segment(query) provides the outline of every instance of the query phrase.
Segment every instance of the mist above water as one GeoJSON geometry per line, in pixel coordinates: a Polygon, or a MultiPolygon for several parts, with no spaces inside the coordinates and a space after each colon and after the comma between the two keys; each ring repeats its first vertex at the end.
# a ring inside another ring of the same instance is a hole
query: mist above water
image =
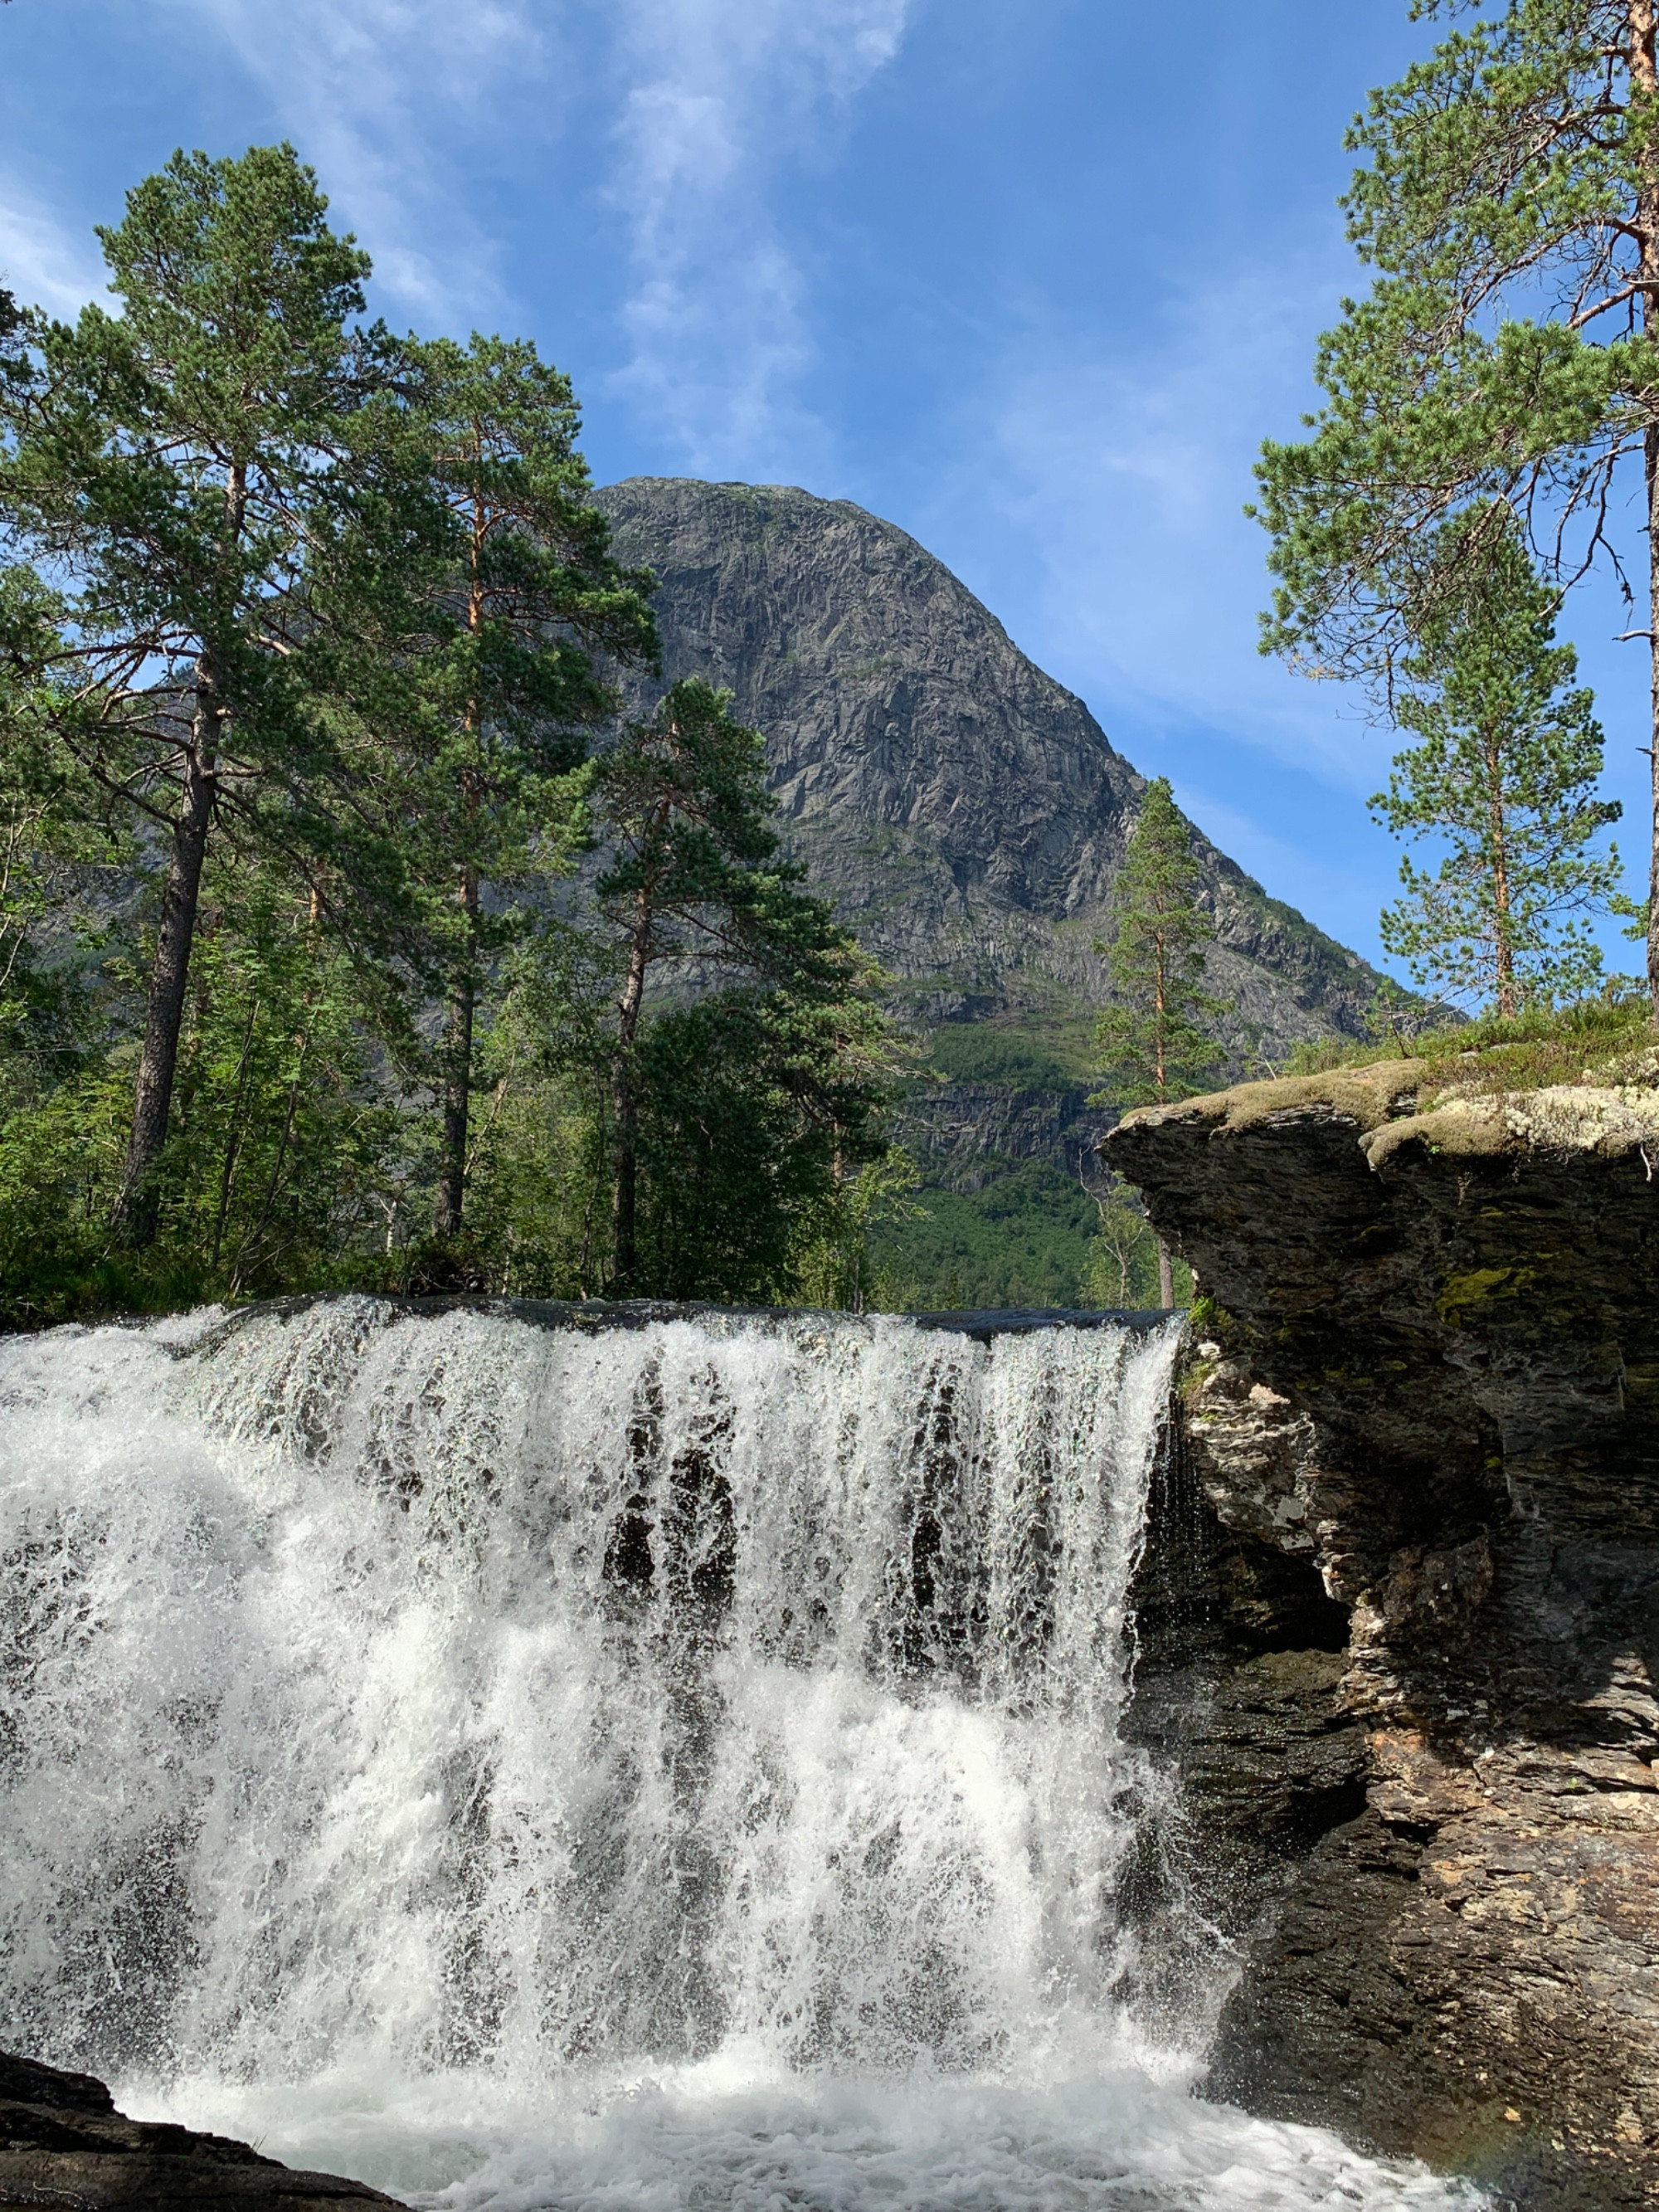
{"type": "Polygon", "coordinates": [[[1172,1331],[1047,1328],[981,1342],[893,1320],[680,1320],[594,1331],[343,1297],[302,1311],[53,1334],[0,1345],[0,1545],[7,1562],[0,1986],[9,2044],[115,2077],[131,2108],[263,2135],[275,2154],[495,2206],[1176,2204],[1449,2202],[1440,2184],[1368,2165],[1316,2131],[1267,2128],[1185,2098],[1205,2007],[1172,2018],[1157,1946],[1203,1951],[1202,1934],[1127,1905],[1169,1841],[1170,1782],[1121,1738],[1133,1640],[1127,1608],[1176,1340],[1172,1331]]]}

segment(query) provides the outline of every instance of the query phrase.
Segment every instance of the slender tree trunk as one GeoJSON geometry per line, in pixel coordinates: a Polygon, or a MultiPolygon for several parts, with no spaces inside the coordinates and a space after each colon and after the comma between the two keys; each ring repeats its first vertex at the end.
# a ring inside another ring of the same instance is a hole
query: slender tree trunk
{"type": "MultiPolygon", "coordinates": [[[[446,1006],[446,1063],[443,1107],[442,1165],[434,1207],[434,1235],[441,1239],[458,1236],[463,1225],[477,990],[476,961],[479,914],[479,879],[477,867],[470,859],[463,871],[457,896],[465,914],[465,949],[461,969],[451,981],[446,1006]]],[[[467,620],[469,632],[477,638],[486,613],[483,562],[489,518],[482,495],[475,493],[472,504],[467,620]]],[[[473,752],[462,776],[463,813],[470,838],[482,805],[482,768],[478,759],[483,717],[481,701],[472,696],[466,703],[465,727],[473,752]]],[[[481,441],[475,440],[474,466],[482,469],[481,441]]]]}
{"type": "Polygon", "coordinates": [[[244,1131],[243,1109],[254,1030],[261,1007],[256,999],[250,1012],[240,1060],[222,1166],[210,1272],[216,1276],[244,1131]]]}
{"type": "Polygon", "coordinates": [[[624,989],[619,1005],[618,1046],[614,1069],[612,1104],[617,1125],[613,1225],[612,1287],[625,1295],[630,1291],[637,1267],[637,1091],[635,1079],[634,1053],[650,954],[652,914],[648,894],[642,889],[638,896],[624,989]]]}
{"type": "Polygon", "coordinates": [[[1497,993],[1499,1014],[1509,1018],[1519,1011],[1515,970],[1513,936],[1510,921],[1510,891],[1507,860],[1506,823],[1503,786],[1502,738],[1489,730],[1484,738],[1492,870],[1493,927],[1497,993]]]}
{"type": "MultiPolygon", "coordinates": [[[[1659,1012],[1659,420],[1652,420],[1644,433],[1644,460],[1650,560],[1650,879],[1647,952],[1648,975],[1656,1012],[1659,1012]]],[[[1659,337],[1659,147],[1650,141],[1642,155],[1642,180],[1638,194],[1637,226],[1640,239],[1644,329],[1650,339],[1659,337]]],[[[1656,58],[1656,28],[1659,10],[1655,0],[1629,0],[1627,20],[1631,88],[1634,100],[1649,102],[1659,95],[1659,69],[1656,58]]],[[[1659,416],[1659,392],[1648,397],[1649,411],[1659,416]]]]}
{"type": "Polygon", "coordinates": [[[1659,425],[1649,426],[1644,441],[1650,565],[1650,856],[1647,951],[1648,981],[1656,1012],[1659,1014],[1659,425]]]}
{"type": "Polygon", "coordinates": [[[1159,1272],[1160,1303],[1164,1310],[1172,1310],[1175,1304],[1173,1267],[1171,1255],[1164,1239],[1160,1237],[1157,1239],[1159,1272]]]}
{"type": "Polygon", "coordinates": [[[477,869],[469,864],[463,871],[457,896],[464,914],[465,945],[462,963],[452,979],[447,996],[446,1013],[441,1169],[434,1206],[433,1233],[439,1239],[458,1236],[463,1225],[470,1135],[471,1093],[477,996],[476,956],[478,933],[480,881],[477,869]]]}
{"type": "MultiPolygon", "coordinates": [[[[211,654],[205,649],[197,660],[193,739],[189,746],[151,977],[127,1158],[113,1221],[140,1248],[154,1242],[160,1210],[154,1174],[167,1132],[205,848],[216,793],[216,771],[226,711],[211,654]]],[[[239,459],[228,469],[224,493],[223,549],[228,563],[234,564],[246,519],[247,489],[246,465],[239,459]]]]}
{"type": "MultiPolygon", "coordinates": [[[[637,895],[626,978],[619,1007],[618,1047],[614,1067],[612,1104],[617,1123],[616,1169],[613,1202],[612,1288],[629,1295],[637,1268],[637,1144],[638,1106],[635,1063],[635,1048],[653,945],[655,876],[649,872],[637,895]]],[[[672,797],[659,798],[646,824],[641,841],[642,850],[649,854],[666,830],[672,811],[672,797]]]]}
{"type": "Polygon", "coordinates": [[[204,861],[215,795],[217,714],[210,674],[204,663],[199,677],[195,742],[188,750],[149,991],[145,1029],[137,1074],[131,1138],[113,1222],[141,1249],[155,1240],[160,1208],[154,1173],[167,1133],[204,861]]]}
{"type": "Polygon", "coordinates": [[[458,1235],[463,1224],[470,1122],[471,1083],[476,1004],[476,989],[470,961],[465,969],[453,980],[447,997],[443,1105],[442,1163],[434,1211],[434,1235],[441,1238],[458,1235]]]}

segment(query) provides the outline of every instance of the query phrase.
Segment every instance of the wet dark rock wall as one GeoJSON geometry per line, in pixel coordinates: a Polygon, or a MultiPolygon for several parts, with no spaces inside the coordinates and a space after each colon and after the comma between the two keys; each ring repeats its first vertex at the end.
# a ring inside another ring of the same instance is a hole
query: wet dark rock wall
{"type": "Polygon", "coordinates": [[[1164,1512],[1188,1522],[1181,1573],[1149,1555],[1143,1723],[1183,1765],[1191,1881],[1238,1954],[1238,1977],[1218,2027],[1209,2088],[1267,2114],[1334,2124],[1356,2139],[1477,2176],[1519,2204],[1576,2209],[1659,2201],[1659,1443],[1652,1378],[1659,1373],[1659,1097],[1645,1063],[1610,1081],[1513,1097],[1453,1097],[1419,1114],[1411,1063],[1240,1091],[1130,1117],[1105,1147],[1196,1270],[1203,1294],[1182,1391],[1182,1472],[1165,1485],[1164,1512]]]}

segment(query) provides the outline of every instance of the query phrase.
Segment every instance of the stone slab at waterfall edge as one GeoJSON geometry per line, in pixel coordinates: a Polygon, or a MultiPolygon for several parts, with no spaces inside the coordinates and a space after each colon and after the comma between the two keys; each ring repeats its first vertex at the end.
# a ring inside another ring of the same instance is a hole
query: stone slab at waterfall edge
{"type": "Polygon", "coordinates": [[[1195,1838],[1216,1916],[1240,1938],[1243,1969],[1219,2025],[1208,2088],[1264,2114],[1330,2124],[1378,2148],[1477,2175],[1521,2204],[1584,2209],[1659,2202],[1659,1054],[1648,1052],[1599,1079],[1521,1094],[1483,1095],[1473,1081],[1419,1103],[1420,1060],[1255,1085],[1129,1116],[1102,1150],[1142,1190],[1154,1224],[1194,1263],[1204,1297],[1180,1395],[1203,1590],[1148,1614],[1146,1727],[1164,1726],[1188,1771],[1195,1838]]]}
{"type": "Polygon", "coordinates": [[[153,2212],[188,2206],[191,2212],[333,2212],[341,2206],[395,2208],[398,2202],[354,2180],[288,2167],[240,2142],[167,2124],[138,2122],[117,2111],[109,2089],[97,2079],[0,2051],[0,2204],[64,2209],[64,2212],[125,2212],[130,2206],[153,2212]]]}

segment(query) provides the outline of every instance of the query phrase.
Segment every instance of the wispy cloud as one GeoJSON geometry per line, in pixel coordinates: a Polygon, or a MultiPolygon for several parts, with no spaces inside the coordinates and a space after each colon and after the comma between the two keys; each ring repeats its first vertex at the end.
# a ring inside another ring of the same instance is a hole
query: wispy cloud
{"type": "Polygon", "coordinates": [[[0,174],[0,281],[23,303],[41,307],[58,317],[71,320],[82,305],[103,294],[106,273],[94,238],[73,234],[38,199],[0,174]]]}
{"type": "Polygon", "coordinates": [[[1003,590],[1003,605],[1026,605],[1024,645],[1107,708],[1133,704],[1138,714],[1196,719],[1257,745],[1345,790],[1370,789],[1377,763],[1357,702],[1334,686],[1310,684],[1258,656],[1256,616],[1269,595],[1266,536],[1242,511],[1255,489],[1250,467],[1263,435],[1294,434],[1285,396],[1305,389],[1314,333],[1329,319],[1346,271],[1336,251],[1300,266],[1248,270],[1194,294],[1164,318],[1159,337],[1129,357],[1085,359],[1022,332],[1019,364],[974,411],[987,426],[963,476],[945,495],[950,508],[991,487],[1000,524],[1014,531],[1013,560],[1037,566],[1039,582],[1003,590]]]}
{"type": "Polygon", "coordinates": [[[277,14],[263,0],[168,0],[173,9],[215,30],[264,93],[277,120],[323,176],[342,215],[373,249],[380,285],[408,311],[453,323],[496,302],[501,290],[497,247],[469,210],[463,179],[468,158],[488,143],[504,143],[545,73],[549,44],[546,13],[526,0],[289,0],[277,14]]]}
{"type": "Polygon", "coordinates": [[[410,313],[452,323],[500,307],[505,287],[498,246],[471,211],[472,168],[514,139],[551,139],[568,128],[595,141],[603,201],[625,238],[629,279],[615,309],[623,359],[611,387],[692,468],[752,473],[808,468],[826,436],[797,404],[796,383],[815,358],[806,285],[775,210],[776,188],[792,165],[830,146],[852,101],[898,52],[913,0],[479,0],[463,9],[442,0],[290,0],[276,18],[264,0],[167,0],[175,15],[210,27],[260,88],[273,114],[327,180],[338,208],[373,250],[380,284],[410,313]]]}
{"type": "Polygon", "coordinates": [[[787,165],[833,135],[852,100],[899,52],[911,0],[616,0],[618,52],[623,88],[614,140],[617,164],[608,197],[628,222],[634,281],[622,312],[630,355],[615,387],[643,407],[697,471],[765,474],[784,459],[797,473],[825,441],[792,388],[814,356],[804,279],[769,202],[787,165]]]}

